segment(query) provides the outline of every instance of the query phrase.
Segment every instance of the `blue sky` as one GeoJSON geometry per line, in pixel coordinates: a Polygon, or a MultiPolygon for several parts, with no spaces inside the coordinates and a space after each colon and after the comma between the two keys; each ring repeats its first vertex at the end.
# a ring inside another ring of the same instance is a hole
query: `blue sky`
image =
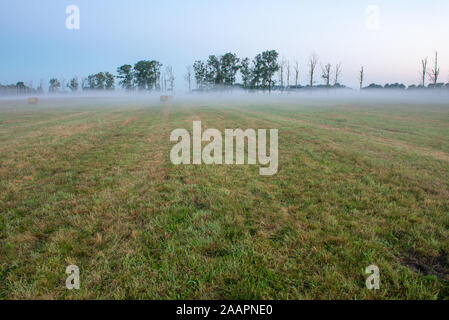
{"type": "Polygon", "coordinates": [[[409,84],[418,82],[420,59],[427,56],[432,57],[435,50],[439,50],[441,63],[441,80],[447,82],[449,78],[449,0],[397,0],[393,1],[379,0],[318,0],[312,1],[290,0],[183,0],[90,0],[0,0],[0,82],[4,84],[21,80],[37,84],[41,78],[47,83],[50,76],[68,79],[74,76],[84,77],[91,73],[102,71],[114,72],[118,66],[127,63],[132,64],[141,59],[157,59],[165,65],[173,65],[177,78],[177,88],[183,88],[185,67],[197,59],[205,59],[210,54],[218,54],[232,51],[241,56],[254,57],[258,52],[268,49],[277,49],[283,57],[292,61],[298,60],[301,68],[301,82],[305,84],[307,58],[315,50],[322,64],[343,62],[343,83],[356,87],[358,71],[363,64],[366,71],[366,82],[402,82],[409,84]],[[80,30],[68,30],[65,26],[65,8],[72,3],[80,7],[80,30]],[[377,5],[380,9],[379,30],[368,29],[365,24],[367,17],[365,10],[368,5],[377,5]]]}

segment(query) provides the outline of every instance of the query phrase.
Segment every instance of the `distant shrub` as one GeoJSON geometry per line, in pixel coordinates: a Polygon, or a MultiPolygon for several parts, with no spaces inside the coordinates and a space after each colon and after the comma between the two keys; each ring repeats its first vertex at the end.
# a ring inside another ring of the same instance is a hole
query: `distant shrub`
{"type": "Polygon", "coordinates": [[[363,90],[381,89],[383,89],[383,87],[384,86],[380,85],[373,83],[372,83],[368,86],[363,88],[363,90]]]}
{"type": "Polygon", "coordinates": [[[384,87],[384,89],[388,89],[405,90],[406,88],[407,87],[403,84],[395,83],[393,84],[386,84],[384,87]]]}

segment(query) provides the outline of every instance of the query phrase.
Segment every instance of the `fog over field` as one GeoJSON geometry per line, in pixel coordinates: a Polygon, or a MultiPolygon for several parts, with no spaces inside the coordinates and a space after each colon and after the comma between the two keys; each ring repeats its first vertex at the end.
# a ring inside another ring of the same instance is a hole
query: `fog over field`
{"type": "MultiPolygon", "coordinates": [[[[52,101],[61,101],[63,106],[65,101],[91,102],[97,101],[103,104],[109,102],[114,104],[122,102],[125,107],[127,102],[142,102],[167,104],[167,105],[188,103],[189,104],[205,104],[218,105],[227,103],[248,104],[297,104],[301,105],[309,103],[316,103],[321,102],[329,104],[354,103],[375,103],[396,104],[400,105],[401,103],[421,105],[431,107],[434,105],[449,105],[449,90],[414,92],[408,92],[401,90],[373,90],[366,92],[361,92],[354,90],[317,90],[302,92],[274,92],[270,93],[264,92],[247,92],[243,90],[233,89],[232,91],[197,93],[198,94],[184,93],[167,93],[169,98],[168,102],[161,102],[160,99],[165,94],[157,93],[137,92],[133,93],[117,91],[113,92],[89,92],[73,94],[68,93],[57,95],[50,95],[38,96],[39,102],[52,101]]],[[[7,106],[7,102],[24,102],[28,98],[25,96],[8,96],[4,97],[0,96],[1,105],[7,106]]],[[[39,105],[36,105],[36,110],[39,110],[39,105]]]]}

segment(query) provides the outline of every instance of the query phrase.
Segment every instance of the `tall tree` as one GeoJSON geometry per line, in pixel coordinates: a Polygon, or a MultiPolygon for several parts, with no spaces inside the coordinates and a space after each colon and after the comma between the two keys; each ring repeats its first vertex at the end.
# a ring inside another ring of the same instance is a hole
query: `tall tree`
{"type": "Polygon", "coordinates": [[[264,75],[264,79],[268,82],[269,93],[270,92],[274,84],[273,77],[275,74],[279,69],[278,58],[279,54],[274,50],[270,50],[272,51],[266,51],[262,53],[263,60],[265,61],[264,75]]]}
{"type": "Polygon", "coordinates": [[[279,74],[280,86],[283,91],[284,85],[284,73],[286,66],[286,62],[284,58],[283,57],[279,65],[279,74]]]}
{"type": "Polygon", "coordinates": [[[49,92],[54,93],[58,92],[61,85],[59,81],[55,78],[51,78],[49,82],[49,92]]]}
{"type": "Polygon", "coordinates": [[[130,91],[134,90],[134,76],[133,69],[132,65],[126,64],[116,69],[118,74],[117,78],[120,79],[119,84],[122,88],[128,91],[130,91]]]}
{"type": "Polygon", "coordinates": [[[300,70],[299,67],[299,63],[297,60],[295,63],[295,68],[294,66],[295,72],[295,87],[298,87],[299,83],[299,74],[300,70]]]}
{"type": "Polygon", "coordinates": [[[87,80],[83,80],[83,90],[113,90],[114,88],[115,78],[111,73],[107,72],[100,72],[96,74],[92,74],[88,76],[87,80]],[[87,85],[86,87],[86,83],[87,81],[87,85]]]}
{"type": "Polygon", "coordinates": [[[422,71],[421,72],[421,83],[422,87],[425,87],[425,84],[427,73],[428,58],[427,57],[421,60],[422,71]]]}
{"type": "Polygon", "coordinates": [[[190,93],[192,90],[192,68],[191,66],[187,66],[186,69],[185,79],[187,83],[188,87],[188,92],[190,93]]]}
{"type": "Polygon", "coordinates": [[[309,61],[309,77],[310,83],[309,81],[310,87],[313,87],[314,81],[314,77],[315,71],[318,61],[318,56],[314,53],[310,56],[309,61]]]}
{"type": "Polygon", "coordinates": [[[236,54],[230,53],[226,53],[220,58],[220,62],[221,76],[222,74],[224,84],[230,86],[234,85],[234,84],[236,80],[236,75],[240,67],[239,64],[240,59],[238,58],[236,54]]]}
{"type": "Polygon", "coordinates": [[[364,67],[362,66],[359,74],[360,90],[364,89],[363,88],[364,76],[364,67]]]}
{"type": "Polygon", "coordinates": [[[44,87],[43,89],[44,85],[44,82],[41,78],[39,86],[37,90],[37,93],[42,94],[44,93],[44,87]]]}
{"type": "Polygon", "coordinates": [[[245,88],[249,88],[252,76],[253,76],[253,73],[250,66],[250,62],[249,58],[244,58],[241,62],[240,68],[240,72],[242,75],[243,87],[245,88]]]}
{"type": "Polygon", "coordinates": [[[330,86],[331,70],[331,64],[327,64],[323,67],[322,68],[322,78],[324,79],[326,87],[328,87],[330,86]]]}
{"type": "Polygon", "coordinates": [[[253,88],[259,88],[264,86],[262,83],[262,76],[263,68],[262,57],[261,53],[254,58],[252,62],[253,66],[251,73],[251,77],[250,86],[253,88]]]}
{"type": "Polygon", "coordinates": [[[175,78],[173,68],[171,66],[167,66],[165,72],[165,78],[170,86],[169,91],[174,91],[174,82],[175,78]]]}
{"type": "Polygon", "coordinates": [[[88,79],[89,78],[83,77],[81,83],[81,88],[83,91],[88,90],[89,90],[88,79]]]}
{"type": "Polygon", "coordinates": [[[215,55],[210,55],[208,60],[207,63],[207,68],[206,79],[210,86],[211,85],[219,85],[223,84],[223,74],[222,74],[220,58],[215,55]]]}
{"type": "Polygon", "coordinates": [[[94,88],[92,89],[100,90],[104,90],[105,88],[106,77],[104,73],[102,72],[96,73],[98,74],[93,75],[94,79],[94,88]]]}
{"type": "Polygon", "coordinates": [[[95,90],[97,86],[97,84],[96,75],[89,75],[86,80],[87,84],[86,89],[91,90],[95,90]]]}
{"type": "Polygon", "coordinates": [[[141,90],[151,90],[156,89],[159,85],[158,79],[160,78],[162,64],[157,61],[153,60],[149,61],[143,60],[136,63],[134,67],[135,80],[140,91],[141,90]]]}
{"type": "Polygon", "coordinates": [[[27,87],[24,82],[20,81],[21,82],[17,82],[16,87],[18,95],[19,94],[26,94],[27,92],[27,87]]]}
{"type": "Polygon", "coordinates": [[[67,86],[72,92],[74,92],[78,91],[79,85],[78,78],[74,77],[75,78],[72,78],[67,86]]]}
{"type": "Polygon", "coordinates": [[[104,73],[105,81],[105,89],[110,91],[115,89],[115,78],[111,73],[107,72],[104,73]]]}
{"type": "Polygon", "coordinates": [[[342,70],[342,64],[341,62],[337,64],[335,68],[334,87],[335,85],[336,87],[339,83],[339,79],[341,78],[342,70]]]}
{"type": "Polygon", "coordinates": [[[65,78],[62,78],[61,81],[61,92],[64,93],[65,91],[66,86],[66,82],[65,78]]]}
{"type": "Polygon", "coordinates": [[[438,63],[438,52],[435,52],[434,68],[429,72],[429,78],[433,85],[435,86],[438,82],[439,75],[440,73],[440,69],[438,63]]]}
{"type": "Polygon", "coordinates": [[[203,61],[197,60],[194,64],[193,66],[195,79],[197,86],[197,88],[201,90],[205,89],[207,78],[207,66],[203,61]]]}
{"type": "Polygon", "coordinates": [[[275,82],[272,77],[279,71],[280,67],[278,62],[278,58],[279,54],[274,50],[269,51],[265,51],[257,55],[255,59],[255,65],[253,74],[258,84],[260,78],[262,84],[262,88],[268,88],[270,93],[275,82]]]}

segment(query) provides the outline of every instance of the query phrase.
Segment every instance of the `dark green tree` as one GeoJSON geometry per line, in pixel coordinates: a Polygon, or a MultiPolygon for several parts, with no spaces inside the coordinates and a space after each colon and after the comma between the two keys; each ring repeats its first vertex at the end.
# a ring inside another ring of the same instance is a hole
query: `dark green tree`
{"type": "Polygon", "coordinates": [[[193,67],[194,71],[194,75],[197,86],[197,88],[201,90],[205,89],[207,78],[207,67],[205,63],[202,61],[198,60],[194,63],[193,67]]]}
{"type": "Polygon", "coordinates": [[[135,80],[140,91],[141,90],[152,90],[157,88],[159,84],[158,80],[161,74],[160,69],[161,71],[162,64],[155,60],[149,61],[143,60],[136,63],[134,67],[135,80]]]}
{"type": "Polygon", "coordinates": [[[51,78],[49,82],[49,92],[54,93],[58,92],[61,86],[60,82],[55,78],[51,78]]]}
{"type": "Polygon", "coordinates": [[[127,64],[118,68],[117,71],[118,75],[117,78],[120,79],[119,83],[122,88],[129,91],[134,90],[134,75],[133,68],[131,65],[127,64]]]}
{"type": "Polygon", "coordinates": [[[95,90],[105,90],[107,86],[106,80],[107,80],[106,74],[107,74],[111,75],[107,72],[100,72],[96,74],[89,75],[87,79],[87,87],[82,89],[95,90]]]}
{"type": "Polygon", "coordinates": [[[251,83],[251,80],[253,76],[253,72],[250,66],[250,62],[249,58],[244,58],[241,62],[240,68],[240,72],[242,76],[243,86],[245,88],[249,88],[251,83]]]}
{"type": "Polygon", "coordinates": [[[230,53],[226,53],[221,57],[220,62],[220,69],[224,84],[230,86],[234,85],[234,84],[236,80],[236,75],[239,70],[240,66],[239,63],[240,59],[238,58],[236,54],[230,53]]]}
{"type": "Polygon", "coordinates": [[[95,90],[96,88],[96,75],[89,75],[87,79],[87,86],[84,88],[87,90],[95,90]]]}
{"type": "Polygon", "coordinates": [[[207,63],[207,73],[206,77],[207,77],[206,81],[212,86],[215,85],[219,85],[223,84],[223,75],[221,69],[221,65],[220,58],[215,55],[211,55],[208,60],[207,63]]]}
{"type": "Polygon", "coordinates": [[[105,79],[105,89],[110,91],[115,89],[115,78],[111,73],[107,72],[104,73],[105,79]]]}
{"type": "Polygon", "coordinates": [[[269,88],[268,89],[270,93],[275,82],[273,79],[274,75],[280,68],[278,61],[278,53],[274,50],[269,51],[265,51],[255,57],[254,63],[253,82],[257,85],[260,83],[263,89],[269,88]]]}
{"type": "Polygon", "coordinates": [[[67,86],[72,92],[74,92],[78,91],[79,85],[78,79],[75,77],[73,78],[72,78],[67,86]]]}

